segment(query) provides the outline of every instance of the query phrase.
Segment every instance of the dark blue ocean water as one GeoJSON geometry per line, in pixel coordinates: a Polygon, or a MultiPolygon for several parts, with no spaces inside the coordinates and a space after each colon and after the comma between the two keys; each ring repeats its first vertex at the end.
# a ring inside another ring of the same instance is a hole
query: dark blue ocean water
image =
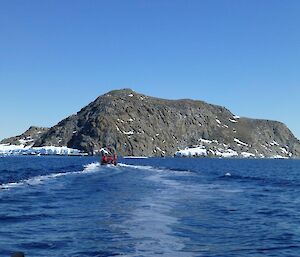
{"type": "Polygon", "coordinates": [[[0,256],[9,256],[14,251],[24,251],[27,257],[55,256],[59,257],[112,256],[300,256],[300,161],[284,160],[245,160],[170,158],[162,159],[121,159],[119,167],[102,167],[97,164],[97,158],[87,157],[1,157],[0,165],[0,256]]]}

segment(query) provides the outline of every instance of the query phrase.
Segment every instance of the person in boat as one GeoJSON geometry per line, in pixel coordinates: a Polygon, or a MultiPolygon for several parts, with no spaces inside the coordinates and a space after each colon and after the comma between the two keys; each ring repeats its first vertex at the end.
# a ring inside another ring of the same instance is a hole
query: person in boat
{"type": "Polygon", "coordinates": [[[112,150],[108,148],[103,148],[100,150],[101,160],[101,165],[105,165],[110,164],[117,165],[117,155],[112,153],[112,150]]]}

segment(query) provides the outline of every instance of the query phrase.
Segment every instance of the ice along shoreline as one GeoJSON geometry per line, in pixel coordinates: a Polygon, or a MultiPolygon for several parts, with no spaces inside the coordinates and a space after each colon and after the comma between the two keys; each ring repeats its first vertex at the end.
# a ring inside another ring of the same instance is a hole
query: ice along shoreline
{"type": "Polygon", "coordinates": [[[18,145],[0,144],[0,154],[1,156],[12,155],[34,155],[38,156],[39,155],[51,155],[72,156],[87,156],[88,154],[81,151],[77,149],[69,148],[66,146],[59,147],[53,146],[33,147],[26,147],[23,145],[18,145]]]}

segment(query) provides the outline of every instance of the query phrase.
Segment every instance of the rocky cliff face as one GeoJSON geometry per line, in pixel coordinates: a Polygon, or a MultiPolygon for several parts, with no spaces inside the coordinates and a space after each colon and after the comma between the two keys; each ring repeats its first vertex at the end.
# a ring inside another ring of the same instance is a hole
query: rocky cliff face
{"type": "Polygon", "coordinates": [[[218,153],[226,153],[226,151],[235,151],[239,157],[247,154],[254,157],[272,157],[277,156],[297,158],[300,156],[300,142],[283,123],[275,121],[250,119],[236,117],[224,107],[208,104],[202,101],[186,100],[167,100],[150,97],[137,93],[129,89],[112,91],[101,96],[77,113],[63,120],[53,127],[43,133],[35,142],[34,146],[43,146],[47,145],[62,146],[66,145],[71,148],[76,148],[92,154],[97,152],[103,146],[111,146],[115,147],[119,155],[166,156],[173,156],[176,151],[189,147],[195,147],[199,146],[206,149],[210,156],[219,156],[218,153]]]}
{"type": "Polygon", "coordinates": [[[8,138],[1,141],[0,140],[0,144],[17,145],[23,145],[24,147],[33,146],[36,141],[36,140],[42,138],[40,137],[50,129],[48,128],[32,126],[22,134],[17,136],[8,138]]]}

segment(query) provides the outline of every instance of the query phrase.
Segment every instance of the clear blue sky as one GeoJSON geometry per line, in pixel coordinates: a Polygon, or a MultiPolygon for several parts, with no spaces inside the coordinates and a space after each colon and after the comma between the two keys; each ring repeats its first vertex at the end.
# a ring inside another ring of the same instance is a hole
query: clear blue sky
{"type": "Polygon", "coordinates": [[[192,98],[225,106],[237,115],[251,117],[280,120],[287,124],[299,139],[300,137],[300,124],[299,120],[300,98],[300,1],[293,0],[125,0],[90,1],[86,0],[25,0],[0,0],[0,116],[1,120],[0,139],[21,133],[31,125],[52,126],[69,115],[75,113],[98,96],[113,89],[129,87],[138,92],[169,99],[192,98]]]}

